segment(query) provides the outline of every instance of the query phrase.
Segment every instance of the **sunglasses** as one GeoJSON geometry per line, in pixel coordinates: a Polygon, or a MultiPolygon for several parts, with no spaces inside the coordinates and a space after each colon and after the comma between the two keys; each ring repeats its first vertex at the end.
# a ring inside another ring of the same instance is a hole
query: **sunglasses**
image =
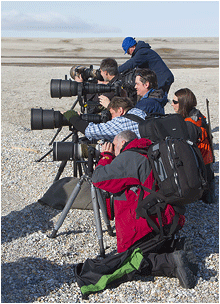
{"type": "Polygon", "coordinates": [[[176,104],[180,103],[176,100],[173,100],[171,101],[175,104],[176,104]]]}

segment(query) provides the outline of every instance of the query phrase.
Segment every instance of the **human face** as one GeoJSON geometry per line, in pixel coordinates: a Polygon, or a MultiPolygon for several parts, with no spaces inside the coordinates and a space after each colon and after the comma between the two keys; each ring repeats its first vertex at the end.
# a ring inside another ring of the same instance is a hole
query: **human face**
{"type": "Polygon", "coordinates": [[[124,113],[124,111],[122,107],[120,107],[116,110],[115,110],[111,108],[109,110],[111,114],[112,119],[116,117],[122,116],[124,113]]]}
{"type": "Polygon", "coordinates": [[[102,70],[101,68],[100,70],[101,76],[103,77],[104,81],[109,81],[108,77],[108,73],[107,72],[102,70]]]}
{"type": "Polygon", "coordinates": [[[137,96],[138,95],[143,97],[149,90],[148,91],[149,83],[150,82],[146,82],[144,85],[142,81],[141,83],[140,77],[141,78],[140,76],[136,76],[135,83],[135,88],[137,92],[137,96]]]}
{"type": "Polygon", "coordinates": [[[120,140],[116,137],[118,136],[116,136],[113,141],[114,146],[114,150],[115,156],[118,156],[120,153],[120,151],[123,146],[125,142],[125,140],[120,140]]]}
{"type": "Polygon", "coordinates": [[[134,53],[135,47],[136,46],[133,46],[129,48],[127,52],[127,54],[132,55],[133,51],[134,53]]]}
{"type": "Polygon", "coordinates": [[[178,113],[179,109],[179,107],[178,98],[175,94],[172,102],[172,103],[171,104],[175,112],[178,113]],[[173,101],[176,101],[178,103],[174,103],[173,101]]]}

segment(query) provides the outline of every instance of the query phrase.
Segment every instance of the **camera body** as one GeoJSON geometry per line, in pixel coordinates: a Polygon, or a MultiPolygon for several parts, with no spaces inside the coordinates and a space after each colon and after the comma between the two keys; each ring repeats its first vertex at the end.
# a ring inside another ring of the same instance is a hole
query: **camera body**
{"type": "Polygon", "coordinates": [[[104,81],[103,77],[102,77],[100,69],[95,70],[94,68],[93,70],[93,65],[90,65],[89,69],[83,66],[79,66],[75,67],[73,66],[70,70],[70,75],[72,79],[76,79],[75,78],[77,75],[79,78],[80,74],[83,80],[84,81],[88,81],[88,80],[92,81],[97,80],[104,81]]]}

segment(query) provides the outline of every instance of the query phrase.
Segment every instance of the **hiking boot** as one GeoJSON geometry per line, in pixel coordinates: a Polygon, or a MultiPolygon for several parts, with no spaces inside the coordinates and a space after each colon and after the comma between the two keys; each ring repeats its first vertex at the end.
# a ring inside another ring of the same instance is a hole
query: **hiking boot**
{"type": "Polygon", "coordinates": [[[172,258],[174,266],[174,270],[173,273],[175,277],[179,279],[179,281],[180,285],[184,288],[194,288],[196,282],[196,278],[191,270],[190,270],[188,261],[186,257],[186,253],[182,250],[179,250],[174,252],[169,254],[172,258]]]}
{"type": "Polygon", "coordinates": [[[188,260],[188,264],[190,269],[196,277],[199,269],[198,264],[198,262],[196,256],[193,251],[193,246],[192,241],[190,238],[186,237],[181,237],[183,238],[178,238],[175,242],[174,247],[174,251],[178,250],[182,250],[185,251],[187,260],[188,260]]]}

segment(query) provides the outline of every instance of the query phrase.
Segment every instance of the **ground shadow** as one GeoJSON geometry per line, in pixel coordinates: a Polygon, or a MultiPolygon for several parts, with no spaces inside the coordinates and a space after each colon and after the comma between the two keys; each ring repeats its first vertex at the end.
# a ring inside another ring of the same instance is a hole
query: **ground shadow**
{"type": "Polygon", "coordinates": [[[44,296],[48,295],[51,291],[59,289],[65,282],[69,285],[75,282],[74,271],[75,264],[66,264],[62,266],[44,259],[28,257],[23,258],[15,262],[3,264],[1,268],[1,288],[2,294],[1,303],[25,303],[37,301],[38,298],[44,296]]]}
{"type": "MultiPolygon", "coordinates": [[[[19,211],[12,211],[7,215],[1,217],[1,238],[2,244],[6,242],[10,242],[15,239],[21,238],[38,231],[42,231],[43,234],[47,232],[49,237],[55,224],[52,219],[62,211],[54,209],[47,206],[43,206],[37,202],[31,204],[27,206],[23,209],[19,211]],[[12,228],[16,225],[16,229],[12,228]]],[[[76,230],[71,230],[67,233],[81,233],[84,232],[80,230],[74,231],[76,230]]]]}

